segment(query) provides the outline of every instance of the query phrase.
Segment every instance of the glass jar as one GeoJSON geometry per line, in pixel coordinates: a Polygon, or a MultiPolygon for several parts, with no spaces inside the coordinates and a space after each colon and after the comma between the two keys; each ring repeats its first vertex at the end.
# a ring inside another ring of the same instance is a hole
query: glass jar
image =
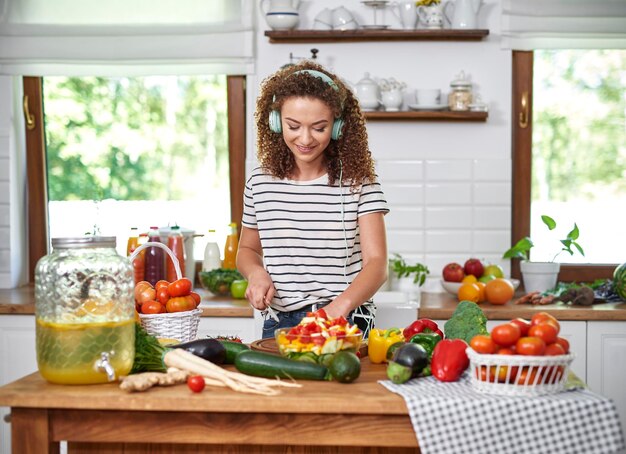
{"type": "Polygon", "coordinates": [[[52,239],[52,252],[38,261],[35,272],[35,306],[37,363],[40,374],[48,381],[61,384],[85,384],[102,383],[115,380],[116,376],[129,374],[134,360],[135,322],[133,270],[130,260],[117,254],[115,237],[94,237],[58,238],[52,239]]]}
{"type": "Polygon", "coordinates": [[[451,90],[448,96],[448,104],[451,111],[468,111],[473,99],[472,88],[472,84],[469,80],[462,71],[457,77],[457,78],[450,83],[451,90]]]}

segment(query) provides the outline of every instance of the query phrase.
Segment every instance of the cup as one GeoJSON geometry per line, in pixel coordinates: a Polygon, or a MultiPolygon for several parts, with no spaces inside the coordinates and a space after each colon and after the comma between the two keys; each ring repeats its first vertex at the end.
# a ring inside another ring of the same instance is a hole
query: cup
{"type": "Polygon", "coordinates": [[[416,89],[416,101],[417,105],[429,106],[440,105],[441,93],[440,89],[416,89]]]}
{"type": "Polygon", "coordinates": [[[332,12],[333,21],[332,22],[333,29],[342,31],[356,29],[358,25],[355,20],[351,12],[344,7],[337,7],[332,12]]]}
{"type": "Polygon", "coordinates": [[[314,24],[313,28],[317,30],[332,30],[333,26],[333,12],[329,8],[325,8],[317,14],[314,19],[314,24]]]}

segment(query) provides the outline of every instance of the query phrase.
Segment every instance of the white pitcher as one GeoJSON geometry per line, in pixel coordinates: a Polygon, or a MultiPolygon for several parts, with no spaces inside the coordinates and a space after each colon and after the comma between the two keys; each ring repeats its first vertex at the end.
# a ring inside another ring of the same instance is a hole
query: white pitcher
{"type": "Polygon", "coordinates": [[[269,26],[274,30],[289,30],[295,28],[299,22],[299,15],[298,8],[300,4],[300,0],[261,0],[260,5],[269,26]]]}
{"type": "Polygon", "coordinates": [[[411,30],[416,28],[417,23],[418,19],[417,11],[415,1],[403,1],[401,2],[395,2],[392,4],[393,8],[391,10],[392,12],[400,21],[403,29],[407,29],[411,30]]]}
{"type": "Polygon", "coordinates": [[[440,4],[433,4],[428,6],[419,6],[417,9],[419,16],[420,20],[426,29],[443,29],[443,10],[440,4]]]}
{"type": "Polygon", "coordinates": [[[478,21],[477,18],[478,12],[482,4],[482,0],[450,0],[445,5],[443,9],[445,17],[450,23],[452,29],[476,29],[478,21]],[[453,9],[453,14],[451,19],[447,11],[451,6],[453,9]]]}

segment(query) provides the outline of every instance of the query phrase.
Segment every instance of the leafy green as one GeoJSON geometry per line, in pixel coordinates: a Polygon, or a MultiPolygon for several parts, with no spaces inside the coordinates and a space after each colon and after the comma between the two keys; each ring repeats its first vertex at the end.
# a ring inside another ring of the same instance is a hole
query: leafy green
{"type": "Polygon", "coordinates": [[[163,361],[163,357],[168,349],[162,346],[154,336],[149,335],[143,327],[139,323],[135,323],[135,356],[132,368],[130,372],[131,374],[148,371],[153,371],[166,372],[166,367],[163,361]]]}
{"type": "Polygon", "coordinates": [[[225,296],[230,294],[230,287],[233,281],[245,279],[237,270],[231,269],[220,268],[209,271],[201,271],[199,274],[199,278],[204,288],[216,295],[225,296]]]}
{"type": "Polygon", "coordinates": [[[469,301],[461,301],[458,305],[451,318],[445,323],[444,328],[445,339],[461,339],[465,341],[469,344],[471,340],[475,335],[482,334],[488,334],[487,327],[487,319],[481,309],[476,303],[469,301]]]}
{"type": "Polygon", "coordinates": [[[413,282],[420,286],[424,284],[426,278],[429,273],[429,269],[424,265],[420,263],[417,263],[413,265],[408,265],[402,256],[396,253],[391,263],[392,271],[400,278],[414,275],[413,282]]]}

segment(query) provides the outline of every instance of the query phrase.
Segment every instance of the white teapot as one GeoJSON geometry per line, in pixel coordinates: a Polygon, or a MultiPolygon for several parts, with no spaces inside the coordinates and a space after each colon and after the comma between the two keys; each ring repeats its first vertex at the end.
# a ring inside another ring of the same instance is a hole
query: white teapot
{"type": "Polygon", "coordinates": [[[375,110],[382,104],[381,99],[380,87],[374,80],[370,78],[370,74],[366,72],[363,77],[355,86],[355,93],[359,101],[361,108],[366,111],[370,111],[375,110]]]}
{"type": "Polygon", "coordinates": [[[452,29],[477,29],[477,18],[478,12],[482,4],[482,0],[450,0],[445,5],[443,9],[445,17],[450,23],[452,29]],[[447,11],[451,6],[452,4],[453,12],[452,18],[450,18],[447,11]]]}
{"type": "Polygon", "coordinates": [[[261,9],[265,15],[266,21],[272,30],[290,30],[295,28],[299,22],[299,15],[298,8],[300,5],[300,0],[261,0],[261,9]],[[269,7],[268,9],[267,2],[269,2],[269,7]]]}

